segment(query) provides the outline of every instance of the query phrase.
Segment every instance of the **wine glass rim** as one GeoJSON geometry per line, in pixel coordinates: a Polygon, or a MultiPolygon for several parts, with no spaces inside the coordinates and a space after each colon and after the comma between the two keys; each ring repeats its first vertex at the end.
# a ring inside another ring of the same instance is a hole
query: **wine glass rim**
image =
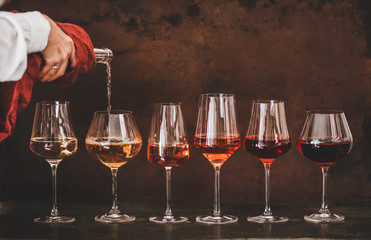
{"type": "Polygon", "coordinates": [[[344,112],[340,110],[307,110],[307,112],[306,110],[307,114],[343,114],[344,112]]]}
{"type": "Polygon", "coordinates": [[[162,106],[160,105],[167,106],[180,105],[183,103],[181,102],[167,102],[169,103],[159,102],[161,103],[156,103],[153,105],[158,106],[162,106]]]}
{"type": "MultiPolygon", "coordinates": [[[[120,114],[132,114],[132,111],[124,110],[112,110],[109,112],[111,115],[120,114]]],[[[108,110],[97,110],[99,111],[95,111],[95,114],[108,114],[108,110]]]]}
{"type": "Polygon", "coordinates": [[[234,94],[230,93],[204,93],[199,96],[217,97],[223,96],[227,97],[229,97],[236,96],[234,94]]]}
{"type": "Polygon", "coordinates": [[[58,100],[56,101],[43,101],[37,102],[37,104],[46,105],[55,105],[68,104],[71,102],[67,101],[61,100],[63,101],[58,100]]]}
{"type": "Polygon", "coordinates": [[[251,102],[256,103],[261,103],[265,104],[274,103],[284,103],[284,101],[282,100],[277,100],[271,99],[273,100],[254,100],[251,102]]]}

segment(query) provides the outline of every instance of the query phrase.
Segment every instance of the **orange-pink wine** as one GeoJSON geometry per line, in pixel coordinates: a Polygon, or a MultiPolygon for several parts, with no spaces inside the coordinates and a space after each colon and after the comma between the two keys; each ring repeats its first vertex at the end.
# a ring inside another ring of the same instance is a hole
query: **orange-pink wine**
{"type": "Polygon", "coordinates": [[[212,164],[217,165],[221,165],[239,148],[241,144],[241,140],[238,134],[233,135],[224,137],[216,138],[209,138],[204,135],[195,135],[194,142],[194,146],[199,149],[202,153],[212,164]]]}

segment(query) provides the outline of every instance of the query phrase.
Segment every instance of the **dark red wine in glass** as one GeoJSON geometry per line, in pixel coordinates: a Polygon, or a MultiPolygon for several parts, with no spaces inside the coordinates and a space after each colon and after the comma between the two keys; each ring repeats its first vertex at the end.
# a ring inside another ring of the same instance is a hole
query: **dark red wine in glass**
{"type": "Polygon", "coordinates": [[[316,143],[308,143],[304,141],[297,141],[297,147],[301,154],[307,158],[313,161],[313,162],[321,167],[329,167],[333,165],[338,161],[348,155],[349,150],[350,151],[352,144],[350,141],[337,143],[318,144],[316,143]]]}
{"type": "Polygon", "coordinates": [[[273,161],[278,157],[289,151],[291,145],[285,117],[284,101],[272,100],[257,100],[253,102],[250,121],[246,136],[244,140],[244,146],[246,151],[259,158],[259,160],[263,163],[265,170],[265,208],[263,214],[256,216],[252,216],[247,218],[248,221],[259,223],[275,223],[288,221],[288,218],[284,216],[273,216],[270,205],[270,168],[273,161]]]}
{"type": "Polygon", "coordinates": [[[286,153],[290,149],[291,145],[290,140],[288,136],[286,137],[279,136],[277,140],[260,140],[255,136],[246,136],[244,140],[244,146],[246,151],[253,155],[257,157],[263,162],[272,162],[278,157],[286,153]]]}
{"type": "Polygon", "coordinates": [[[307,116],[302,131],[297,140],[297,147],[301,154],[321,167],[323,176],[322,183],[322,203],[319,212],[309,215],[303,216],[306,221],[318,223],[323,222],[338,222],[343,221],[345,217],[341,215],[331,213],[328,208],[327,199],[327,176],[329,167],[333,165],[348,154],[352,148],[353,140],[344,112],[340,111],[320,111],[307,111],[307,116]]]}

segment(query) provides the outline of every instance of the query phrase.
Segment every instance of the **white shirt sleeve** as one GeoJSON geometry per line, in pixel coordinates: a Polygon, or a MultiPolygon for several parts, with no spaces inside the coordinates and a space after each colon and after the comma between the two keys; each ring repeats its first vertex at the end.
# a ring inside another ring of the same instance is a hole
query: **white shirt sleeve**
{"type": "Polygon", "coordinates": [[[0,11],[0,82],[15,81],[21,79],[27,67],[27,54],[37,52],[43,51],[47,45],[48,38],[50,31],[50,26],[47,20],[38,12],[15,13],[0,11]]]}

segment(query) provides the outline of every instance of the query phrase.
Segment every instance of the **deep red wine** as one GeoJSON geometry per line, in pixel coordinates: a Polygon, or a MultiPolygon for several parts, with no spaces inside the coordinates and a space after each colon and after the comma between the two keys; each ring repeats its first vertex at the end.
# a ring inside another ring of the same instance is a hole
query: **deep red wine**
{"type": "Polygon", "coordinates": [[[229,137],[213,138],[207,138],[203,135],[195,135],[194,142],[194,146],[199,149],[202,153],[212,164],[216,165],[220,165],[224,163],[239,147],[241,143],[240,136],[238,135],[233,135],[229,137]]]}
{"type": "Polygon", "coordinates": [[[246,136],[244,140],[244,146],[246,151],[258,157],[261,161],[266,162],[271,162],[281,155],[286,153],[290,149],[291,145],[289,137],[280,137],[279,136],[277,140],[260,140],[255,136],[246,136]]]}
{"type": "Polygon", "coordinates": [[[339,160],[344,157],[348,154],[351,148],[351,142],[332,143],[318,144],[313,143],[309,143],[302,141],[297,141],[297,147],[301,154],[307,158],[311,160],[318,165],[322,167],[329,167],[335,164],[339,160]]]}

